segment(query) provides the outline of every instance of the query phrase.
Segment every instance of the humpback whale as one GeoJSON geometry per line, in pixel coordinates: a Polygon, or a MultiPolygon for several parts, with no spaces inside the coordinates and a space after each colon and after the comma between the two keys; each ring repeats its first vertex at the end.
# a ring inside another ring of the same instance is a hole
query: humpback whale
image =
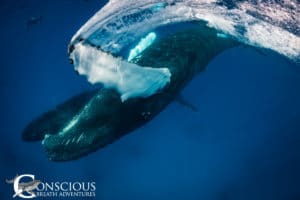
{"type": "Polygon", "coordinates": [[[300,52],[299,37],[281,28],[279,33],[274,31],[274,36],[287,35],[285,41],[274,41],[274,37],[268,37],[277,27],[270,24],[264,29],[266,22],[257,19],[237,9],[229,8],[213,1],[182,1],[178,0],[156,1],[121,1],[111,0],[83,26],[79,30],[73,37],[68,48],[69,58],[71,63],[79,74],[85,76],[90,83],[100,85],[98,89],[84,92],[70,99],[44,114],[30,123],[23,131],[22,138],[26,141],[41,141],[48,158],[54,161],[65,161],[77,159],[108,145],[134,130],[144,125],[156,116],[174,100],[178,97],[181,90],[199,73],[203,72],[210,61],[226,49],[234,47],[241,43],[271,49],[293,60],[297,61],[300,52]],[[268,35],[263,41],[259,38],[250,35],[254,25],[257,29],[263,27],[259,32],[263,32],[268,35]]]}

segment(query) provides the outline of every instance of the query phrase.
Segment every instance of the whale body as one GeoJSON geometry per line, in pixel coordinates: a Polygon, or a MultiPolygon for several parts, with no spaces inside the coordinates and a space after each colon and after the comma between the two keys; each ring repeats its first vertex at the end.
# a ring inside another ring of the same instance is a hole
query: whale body
{"type": "MultiPolygon", "coordinates": [[[[55,161],[65,161],[79,158],[108,145],[139,127],[144,125],[156,116],[171,102],[178,96],[180,92],[193,77],[205,70],[208,63],[221,52],[242,43],[262,48],[267,48],[277,52],[298,63],[300,52],[300,42],[298,29],[290,30],[284,26],[275,26],[276,16],[267,21],[248,13],[243,10],[246,5],[248,9],[253,9],[252,3],[230,5],[225,2],[207,0],[203,1],[182,1],[178,0],[156,1],[121,1],[112,0],[90,19],[73,37],[69,46],[69,58],[75,69],[80,75],[84,75],[91,84],[99,84],[99,89],[84,92],[49,111],[30,123],[24,130],[22,136],[25,141],[41,141],[49,159],[55,161]],[[151,33],[156,33],[154,37],[151,33]],[[133,57],[131,52],[135,52],[133,57]]],[[[264,5],[257,5],[256,9],[260,12],[264,5]]],[[[289,12],[283,9],[282,12],[289,12]]]]}

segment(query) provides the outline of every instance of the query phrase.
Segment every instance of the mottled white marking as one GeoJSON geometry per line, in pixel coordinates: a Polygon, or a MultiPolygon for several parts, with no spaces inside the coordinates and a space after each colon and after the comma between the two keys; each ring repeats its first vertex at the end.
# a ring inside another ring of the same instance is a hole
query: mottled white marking
{"type": "MultiPolygon", "coordinates": [[[[89,82],[93,84],[100,83],[107,88],[114,88],[120,93],[122,102],[130,98],[139,97],[148,97],[154,94],[165,86],[170,80],[171,74],[168,68],[160,68],[142,67],[135,64],[125,61],[120,58],[116,58],[109,54],[88,45],[78,43],[70,56],[74,62],[75,69],[82,75],[86,76],[89,82]]],[[[76,118],[63,130],[67,130],[77,122],[77,118],[76,118]]]]}

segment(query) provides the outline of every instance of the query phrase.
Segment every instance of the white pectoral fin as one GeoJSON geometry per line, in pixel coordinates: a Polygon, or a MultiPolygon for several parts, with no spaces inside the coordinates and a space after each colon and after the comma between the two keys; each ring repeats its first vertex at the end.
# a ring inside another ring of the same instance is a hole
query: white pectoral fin
{"type": "Polygon", "coordinates": [[[84,45],[80,43],[76,45],[74,50],[70,56],[73,61],[74,61],[75,69],[80,74],[86,76],[88,81],[93,84],[100,83],[107,88],[114,88],[120,93],[121,99],[123,102],[130,98],[139,97],[148,97],[154,94],[167,85],[170,81],[171,74],[168,68],[161,68],[143,67],[136,64],[128,62],[119,58],[117,58],[108,53],[103,52],[100,50],[93,47],[84,45]]]}
{"type": "Polygon", "coordinates": [[[118,90],[121,95],[121,100],[123,102],[130,98],[138,97],[142,97],[146,98],[156,93],[163,88],[170,82],[171,74],[168,68],[160,68],[142,67],[132,64],[132,66],[124,68],[122,74],[122,83],[121,81],[118,90]]]}

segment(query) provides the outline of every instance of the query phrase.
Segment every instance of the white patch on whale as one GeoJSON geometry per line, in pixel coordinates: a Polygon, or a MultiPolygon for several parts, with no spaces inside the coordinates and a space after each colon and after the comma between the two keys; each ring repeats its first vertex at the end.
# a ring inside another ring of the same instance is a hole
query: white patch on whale
{"type": "Polygon", "coordinates": [[[167,85],[170,81],[171,74],[168,68],[162,68],[142,67],[133,63],[130,63],[120,58],[116,58],[110,54],[101,51],[91,46],[78,43],[71,54],[70,57],[73,61],[76,70],[81,75],[85,75],[90,83],[95,84],[100,83],[107,88],[112,88],[116,90],[120,93],[123,102],[130,98],[139,97],[148,97],[156,93],[167,85]]]}

